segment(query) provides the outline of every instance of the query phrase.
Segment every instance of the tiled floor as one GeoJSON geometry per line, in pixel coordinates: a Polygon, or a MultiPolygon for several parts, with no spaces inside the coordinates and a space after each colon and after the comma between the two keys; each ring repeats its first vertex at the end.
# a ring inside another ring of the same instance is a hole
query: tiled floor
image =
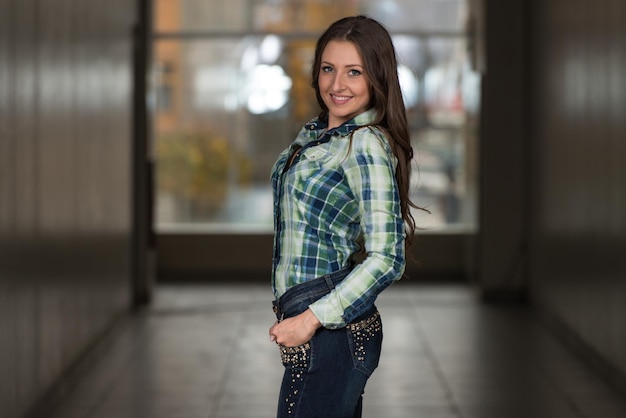
{"type": "MultiPolygon", "coordinates": [[[[497,307],[481,305],[468,287],[460,285],[407,285],[400,283],[381,294],[378,305],[384,320],[385,336],[381,364],[366,387],[364,418],[626,418],[626,399],[604,383],[565,349],[533,319],[528,309],[521,307],[497,307]]],[[[158,290],[155,302],[149,310],[134,317],[116,331],[106,346],[105,355],[95,364],[58,407],[46,414],[46,418],[259,418],[274,416],[281,373],[277,347],[269,341],[267,330],[273,321],[268,287],[253,285],[163,285],[158,290]]]]}

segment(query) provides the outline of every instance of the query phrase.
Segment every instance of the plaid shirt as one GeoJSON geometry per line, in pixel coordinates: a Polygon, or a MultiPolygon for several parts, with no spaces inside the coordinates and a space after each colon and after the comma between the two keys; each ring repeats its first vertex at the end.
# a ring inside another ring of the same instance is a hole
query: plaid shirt
{"type": "Polygon", "coordinates": [[[349,266],[355,254],[365,250],[366,256],[333,291],[309,306],[325,328],[340,328],[356,318],[372,305],[380,292],[402,276],[405,267],[404,226],[394,174],[397,161],[384,134],[374,126],[362,127],[373,121],[375,113],[370,109],[338,127],[325,132],[326,122],[316,119],[305,125],[292,145],[281,153],[271,173],[274,199],[274,225],[275,231],[272,282],[273,291],[277,298],[294,286],[349,266]],[[300,153],[290,168],[285,170],[289,157],[301,146],[300,153]]]}

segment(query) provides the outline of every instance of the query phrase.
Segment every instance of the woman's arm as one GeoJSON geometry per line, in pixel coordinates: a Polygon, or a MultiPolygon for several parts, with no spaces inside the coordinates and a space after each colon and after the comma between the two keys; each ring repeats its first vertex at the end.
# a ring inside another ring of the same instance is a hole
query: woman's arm
{"type": "Polygon", "coordinates": [[[401,213],[398,189],[394,174],[396,161],[386,140],[374,133],[372,129],[361,129],[354,132],[350,152],[342,164],[346,180],[358,202],[361,230],[363,235],[367,257],[329,294],[309,306],[311,310],[325,328],[341,328],[367,310],[374,302],[379,293],[402,276],[405,266],[405,238],[404,223],[401,213]]]}

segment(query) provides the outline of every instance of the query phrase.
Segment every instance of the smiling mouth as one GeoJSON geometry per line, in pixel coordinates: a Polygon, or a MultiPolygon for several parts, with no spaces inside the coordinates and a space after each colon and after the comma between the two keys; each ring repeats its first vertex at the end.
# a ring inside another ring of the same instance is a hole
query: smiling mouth
{"type": "Polygon", "coordinates": [[[330,94],[332,95],[330,95],[334,103],[339,104],[340,104],[344,103],[348,101],[353,97],[349,96],[341,96],[330,94]]]}

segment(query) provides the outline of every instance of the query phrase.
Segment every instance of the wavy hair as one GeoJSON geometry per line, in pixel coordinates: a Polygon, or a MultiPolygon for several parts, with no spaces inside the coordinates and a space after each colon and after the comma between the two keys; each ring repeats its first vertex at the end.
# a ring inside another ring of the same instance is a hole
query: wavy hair
{"type": "Polygon", "coordinates": [[[376,110],[376,119],[372,124],[381,129],[385,134],[398,161],[395,176],[398,185],[402,217],[405,223],[406,241],[407,247],[411,244],[416,228],[415,221],[411,213],[411,208],[424,209],[414,204],[409,197],[409,192],[413,149],[411,145],[405,107],[399,83],[395,50],[389,33],[378,21],[362,15],[343,18],[335,22],[321,35],[316,44],[311,83],[315,90],[318,103],[321,108],[320,118],[328,117],[328,109],[323,100],[319,88],[318,79],[321,68],[321,59],[325,48],[330,41],[348,41],[353,43],[359,51],[364,64],[365,73],[370,86],[371,107],[376,110]]]}

